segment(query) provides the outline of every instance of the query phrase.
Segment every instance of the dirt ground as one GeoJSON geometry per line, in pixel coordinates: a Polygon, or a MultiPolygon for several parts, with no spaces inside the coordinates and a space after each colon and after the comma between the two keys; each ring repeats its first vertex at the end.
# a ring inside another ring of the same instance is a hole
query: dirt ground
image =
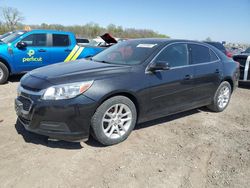
{"type": "Polygon", "coordinates": [[[20,124],[16,124],[16,116],[14,110],[14,100],[19,79],[0,86],[0,187],[28,187],[101,187],[200,187],[250,187],[250,88],[240,88],[233,94],[231,102],[227,109],[221,113],[213,113],[204,108],[194,110],[139,125],[136,128],[125,142],[111,147],[103,147],[92,139],[85,143],[71,143],[60,141],[52,141],[44,137],[27,132],[20,124]]]}

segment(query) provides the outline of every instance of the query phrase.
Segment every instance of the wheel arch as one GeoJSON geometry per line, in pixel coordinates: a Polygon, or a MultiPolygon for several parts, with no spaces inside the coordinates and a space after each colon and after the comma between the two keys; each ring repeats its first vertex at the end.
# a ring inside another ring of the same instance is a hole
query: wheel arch
{"type": "Polygon", "coordinates": [[[137,113],[137,117],[139,115],[140,111],[140,107],[139,102],[136,96],[130,92],[126,91],[115,91],[117,92],[113,92],[106,95],[99,101],[98,106],[99,106],[105,101],[113,97],[118,96],[123,96],[129,98],[134,104],[136,108],[137,113]]]}
{"type": "Polygon", "coordinates": [[[223,79],[222,82],[225,81],[229,82],[229,83],[231,87],[231,94],[233,92],[234,88],[234,83],[232,79],[233,78],[227,77],[223,79]]]}

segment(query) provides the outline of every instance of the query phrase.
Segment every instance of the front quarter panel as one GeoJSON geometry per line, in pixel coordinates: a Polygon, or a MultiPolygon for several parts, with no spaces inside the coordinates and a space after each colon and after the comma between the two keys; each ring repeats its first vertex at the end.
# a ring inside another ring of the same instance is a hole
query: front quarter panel
{"type": "Polygon", "coordinates": [[[93,85],[92,86],[84,95],[96,101],[97,101],[97,108],[104,101],[112,96],[117,95],[127,95],[131,96],[135,99],[138,106],[137,106],[139,110],[139,114],[138,112],[139,118],[143,112],[143,107],[146,102],[147,99],[148,87],[147,88],[148,83],[147,79],[145,75],[144,68],[141,66],[137,66],[139,67],[135,67],[130,71],[118,74],[110,75],[110,77],[104,79],[96,80],[95,80],[93,85]]]}
{"type": "Polygon", "coordinates": [[[1,60],[6,62],[11,70],[9,71],[12,72],[10,73],[15,72],[15,67],[13,63],[12,62],[12,53],[11,55],[8,51],[8,48],[9,46],[5,44],[1,44],[3,45],[0,45],[0,62],[1,60]]]}

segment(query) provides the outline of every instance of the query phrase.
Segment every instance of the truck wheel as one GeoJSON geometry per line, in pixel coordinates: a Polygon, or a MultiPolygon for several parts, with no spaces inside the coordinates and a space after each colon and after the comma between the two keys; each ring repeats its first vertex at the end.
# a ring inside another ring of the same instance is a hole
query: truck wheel
{"type": "Polygon", "coordinates": [[[0,84],[2,84],[6,83],[7,80],[9,76],[9,71],[5,64],[1,62],[0,63],[0,84]]]}
{"type": "Polygon", "coordinates": [[[211,110],[215,112],[220,112],[224,110],[228,105],[231,97],[231,86],[228,81],[223,81],[218,88],[214,96],[212,104],[208,106],[207,107],[211,110]]]}
{"type": "Polygon", "coordinates": [[[137,119],[137,115],[136,108],[134,104],[131,100],[126,97],[122,96],[116,96],[107,100],[100,105],[97,109],[91,121],[92,131],[93,136],[98,141],[104,145],[113,145],[121,142],[125,140],[129,135],[134,128],[137,119]]]}

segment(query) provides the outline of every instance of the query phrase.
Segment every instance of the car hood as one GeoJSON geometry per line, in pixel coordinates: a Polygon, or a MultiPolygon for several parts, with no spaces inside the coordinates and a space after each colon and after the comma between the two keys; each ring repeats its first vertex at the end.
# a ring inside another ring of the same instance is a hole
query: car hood
{"type": "Polygon", "coordinates": [[[63,84],[73,82],[87,81],[92,80],[103,79],[107,77],[118,76],[122,74],[126,74],[130,72],[131,66],[117,65],[97,62],[93,61],[85,60],[78,60],[72,62],[55,64],[33,70],[24,76],[21,81],[22,86],[30,89],[39,90],[47,88],[53,85],[63,84]]]}

